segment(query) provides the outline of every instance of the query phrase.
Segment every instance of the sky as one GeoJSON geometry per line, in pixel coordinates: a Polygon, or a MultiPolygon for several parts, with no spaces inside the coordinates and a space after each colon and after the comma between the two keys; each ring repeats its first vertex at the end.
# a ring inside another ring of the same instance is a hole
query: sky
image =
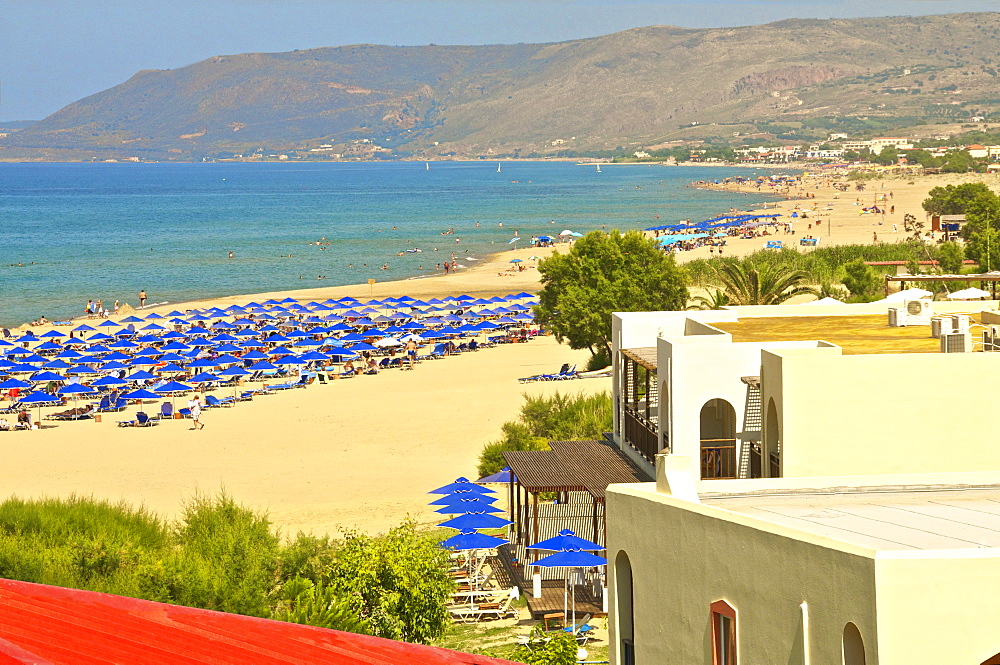
{"type": "Polygon", "coordinates": [[[789,18],[850,18],[1000,10],[997,0],[591,0],[4,0],[0,0],[0,121],[40,119],[77,100],[123,82],[142,69],[174,69],[216,55],[249,52],[272,52],[360,43],[400,45],[528,43],[558,41],[589,37],[647,25],[673,25],[696,28],[759,24],[789,18]]]}

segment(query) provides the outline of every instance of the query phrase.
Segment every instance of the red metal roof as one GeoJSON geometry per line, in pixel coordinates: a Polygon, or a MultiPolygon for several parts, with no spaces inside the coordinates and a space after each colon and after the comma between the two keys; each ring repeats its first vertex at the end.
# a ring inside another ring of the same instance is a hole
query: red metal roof
{"type": "Polygon", "coordinates": [[[84,591],[0,579],[0,664],[65,665],[190,665],[211,664],[270,665],[284,664],[390,665],[511,665],[510,661],[345,632],[84,591]]]}

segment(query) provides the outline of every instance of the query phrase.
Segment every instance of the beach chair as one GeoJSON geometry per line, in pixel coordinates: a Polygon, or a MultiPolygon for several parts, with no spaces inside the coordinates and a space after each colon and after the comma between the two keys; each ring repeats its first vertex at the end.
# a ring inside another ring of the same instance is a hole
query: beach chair
{"type": "Polygon", "coordinates": [[[578,624],[569,626],[562,629],[565,632],[573,634],[579,643],[584,646],[592,635],[595,628],[588,623],[593,614],[586,614],[578,624]]]}
{"type": "Polygon", "coordinates": [[[205,404],[207,408],[220,407],[231,407],[235,405],[235,399],[231,397],[228,397],[220,399],[212,395],[207,395],[205,399],[205,404]]]}
{"type": "Polygon", "coordinates": [[[327,384],[326,375],[323,373],[317,373],[317,378],[320,384],[325,385],[327,384]]]}
{"type": "Polygon", "coordinates": [[[253,390],[245,390],[240,392],[239,396],[237,397],[237,401],[248,401],[252,400],[254,396],[259,391],[253,390]]]}
{"type": "Polygon", "coordinates": [[[515,596],[514,589],[511,589],[503,600],[497,603],[485,603],[477,604],[473,603],[467,606],[450,608],[449,612],[454,620],[465,623],[470,623],[490,619],[517,618],[519,611],[512,606],[515,596]]]}
{"type": "Polygon", "coordinates": [[[173,418],[173,407],[172,403],[168,402],[161,402],[160,412],[152,417],[156,420],[169,420],[173,418]]]}
{"type": "Polygon", "coordinates": [[[68,420],[77,420],[91,418],[96,409],[92,405],[88,405],[90,406],[71,409],[65,412],[54,413],[44,417],[49,420],[65,421],[68,420]]]}
{"type": "Polygon", "coordinates": [[[149,415],[144,412],[136,412],[136,416],[135,427],[146,427],[155,425],[156,421],[152,420],[149,415]]]}
{"type": "Polygon", "coordinates": [[[553,380],[565,380],[577,378],[576,369],[577,365],[572,365],[574,366],[568,368],[564,365],[563,369],[559,373],[553,377],[553,380]]]}

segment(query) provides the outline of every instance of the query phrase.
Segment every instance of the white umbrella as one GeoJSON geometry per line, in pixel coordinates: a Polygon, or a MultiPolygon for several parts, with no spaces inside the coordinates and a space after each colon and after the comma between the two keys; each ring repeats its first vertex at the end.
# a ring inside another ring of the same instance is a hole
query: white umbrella
{"type": "Polygon", "coordinates": [[[970,287],[947,295],[947,299],[956,300],[979,299],[989,297],[990,293],[984,290],[974,287],[970,287]]]}
{"type": "Polygon", "coordinates": [[[932,292],[918,288],[910,288],[890,295],[879,302],[901,302],[907,300],[913,300],[933,296],[932,292]]]}
{"type": "Polygon", "coordinates": [[[559,232],[559,236],[563,236],[572,235],[573,233],[572,231],[567,229],[568,230],[563,230],[560,234],[559,232]]]}

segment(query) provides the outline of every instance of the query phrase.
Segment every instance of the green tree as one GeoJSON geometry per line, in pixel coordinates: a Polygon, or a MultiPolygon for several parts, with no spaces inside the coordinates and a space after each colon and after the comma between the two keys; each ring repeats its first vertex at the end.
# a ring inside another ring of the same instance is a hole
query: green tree
{"type": "Polygon", "coordinates": [[[708,296],[694,296],[689,302],[688,310],[718,310],[730,305],[730,298],[724,291],[717,289],[707,291],[708,296]]]}
{"type": "Polygon", "coordinates": [[[685,274],[676,264],[672,255],[665,254],[654,242],[635,230],[621,234],[616,230],[608,234],[598,231],[591,232],[576,242],[567,254],[556,252],[540,262],[538,268],[543,286],[539,294],[540,302],[535,309],[535,315],[540,324],[550,328],[560,342],[565,341],[574,349],[589,349],[593,355],[600,348],[611,354],[611,312],[674,310],[684,309],[688,296],[685,274]]]}
{"type": "Polygon", "coordinates": [[[857,259],[844,264],[845,276],[843,280],[844,285],[855,300],[864,302],[873,299],[881,285],[881,281],[877,273],[861,259],[857,259]]]}
{"type": "Polygon", "coordinates": [[[952,215],[967,214],[970,210],[975,213],[984,214],[992,211],[1000,213],[1000,200],[988,186],[982,183],[965,183],[958,185],[951,185],[934,187],[928,193],[928,198],[923,201],[922,206],[927,213],[933,215],[952,215]]]}
{"type": "Polygon", "coordinates": [[[877,155],[873,155],[872,161],[880,165],[889,166],[897,164],[899,155],[895,146],[885,146],[877,155]]]}
{"type": "Polygon", "coordinates": [[[949,274],[960,274],[965,256],[965,252],[962,246],[955,242],[951,241],[942,244],[939,249],[938,259],[939,265],[944,273],[949,274]]]}
{"type": "Polygon", "coordinates": [[[486,445],[480,455],[478,470],[481,477],[497,472],[507,465],[501,453],[505,451],[530,450],[546,450],[548,440],[589,440],[602,438],[604,432],[610,431],[613,423],[613,409],[609,393],[565,395],[557,392],[550,396],[525,394],[518,420],[505,423],[502,427],[503,437],[499,440],[486,445]]]}
{"type": "Polygon", "coordinates": [[[418,531],[413,523],[408,522],[377,538],[356,532],[348,533],[335,549],[335,562],[326,583],[339,598],[347,599],[354,614],[370,625],[372,634],[396,640],[424,643],[442,634],[450,620],[445,605],[455,587],[448,573],[448,553],[438,546],[435,539],[418,531]]]}
{"type": "Polygon", "coordinates": [[[965,255],[977,263],[980,271],[987,272],[1000,267],[1000,230],[991,226],[972,233],[967,243],[965,255]]]}
{"type": "Polygon", "coordinates": [[[807,278],[805,271],[794,269],[786,269],[778,265],[753,265],[744,261],[730,260],[713,267],[733,305],[778,305],[797,295],[819,295],[817,290],[804,284],[807,278]]]}

